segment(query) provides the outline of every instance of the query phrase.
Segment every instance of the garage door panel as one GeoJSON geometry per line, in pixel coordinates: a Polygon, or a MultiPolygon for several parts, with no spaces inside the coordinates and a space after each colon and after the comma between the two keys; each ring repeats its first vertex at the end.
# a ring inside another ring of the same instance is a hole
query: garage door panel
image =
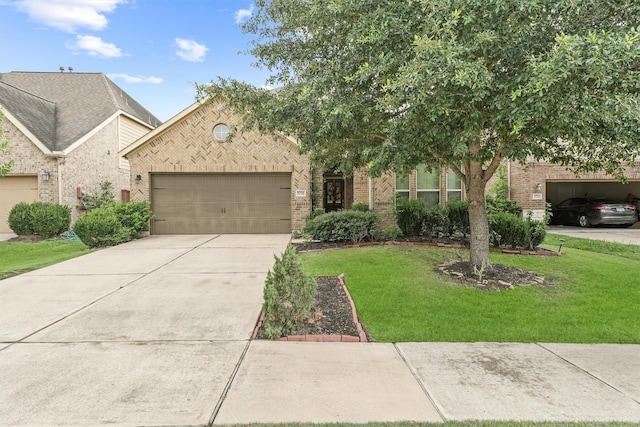
{"type": "Polygon", "coordinates": [[[291,174],[158,174],[152,176],[152,207],[155,217],[153,228],[153,234],[224,233],[289,233],[291,229],[291,174]]]}
{"type": "Polygon", "coordinates": [[[21,202],[31,203],[38,200],[38,176],[5,176],[0,179],[0,233],[6,233],[11,232],[8,223],[8,217],[11,210],[15,205],[21,202]]]}

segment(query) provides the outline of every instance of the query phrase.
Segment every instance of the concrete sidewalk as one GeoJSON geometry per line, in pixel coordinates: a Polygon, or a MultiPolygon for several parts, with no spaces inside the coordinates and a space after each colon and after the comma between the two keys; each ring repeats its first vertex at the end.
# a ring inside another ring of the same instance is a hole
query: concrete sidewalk
{"type": "Polygon", "coordinates": [[[0,282],[0,426],[50,425],[83,426],[101,425],[128,426],[201,425],[261,422],[331,422],[434,421],[479,419],[548,421],[607,420],[640,422],[640,345],[505,344],[485,343],[328,343],[249,341],[260,310],[265,276],[273,264],[273,255],[284,251],[290,236],[209,235],[205,236],[154,236],[104,250],[0,282]]]}

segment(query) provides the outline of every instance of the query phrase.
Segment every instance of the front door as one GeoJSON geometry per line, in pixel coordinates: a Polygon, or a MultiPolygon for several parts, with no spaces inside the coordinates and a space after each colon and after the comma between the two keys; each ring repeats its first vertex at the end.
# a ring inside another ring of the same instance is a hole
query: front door
{"type": "Polygon", "coordinates": [[[344,180],[341,178],[326,178],[324,185],[324,207],[326,212],[334,211],[339,210],[344,208],[344,180]]]}

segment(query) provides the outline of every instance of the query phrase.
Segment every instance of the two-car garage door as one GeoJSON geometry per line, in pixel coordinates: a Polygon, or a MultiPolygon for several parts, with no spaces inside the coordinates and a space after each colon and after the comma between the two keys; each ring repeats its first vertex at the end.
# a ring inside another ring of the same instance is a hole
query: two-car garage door
{"type": "Polygon", "coordinates": [[[220,174],[151,174],[151,206],[154,216],[152,234],[197,234],[220,233],[291,233],[291,174],[281,173],[222,173],[220,174]]]}

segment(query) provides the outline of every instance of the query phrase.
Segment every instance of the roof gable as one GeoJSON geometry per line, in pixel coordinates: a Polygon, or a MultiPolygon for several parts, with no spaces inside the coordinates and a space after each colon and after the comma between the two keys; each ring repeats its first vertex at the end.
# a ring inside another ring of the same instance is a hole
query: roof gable
{"type": "MultiPolygon", "coordinates": [[[[129,146],[120,151],[120,155],[125,157],[169,130],[180,123],[186,118],[201,108],[224,108],[224,100],[220,99],[216,99],[215,101],[210,103],[204,102],[196,102],[186,108],[171,118],[140,138],[129,146]]],[[[297,148],[299,148],[299,144],[297,140],[290,136],[280,135],[278,136],[297,148]]]]}
{"type": "Polygon", "coordinates": [[[16,91],[6,90],[0,93],[0,101],[17,119],[23,120],[23,125],[39,138],[44,145],[52,151],[63,151],[81,139],[103,123],[107,119],[120,111],[125,112],[151,128],[157,127],[160,121],[110,80],[103,73],[56,73],[34,72],[12,72],[0,74],[0,81],[31,96],[21,96],[16,100],[12,100],[9,96],[16,95],[16,91]],[[53,121],[53,136],[40,128],[45,126],[40,122],[44,115],[46,124],[50,128],[53,121]],[[25,112],[31,109],[38,113],[29,114],[25,112]],[[23,113],[16,113],[19,109],[23,113]],[[51,110],[53,104],[53,115],[51,110]]]}

